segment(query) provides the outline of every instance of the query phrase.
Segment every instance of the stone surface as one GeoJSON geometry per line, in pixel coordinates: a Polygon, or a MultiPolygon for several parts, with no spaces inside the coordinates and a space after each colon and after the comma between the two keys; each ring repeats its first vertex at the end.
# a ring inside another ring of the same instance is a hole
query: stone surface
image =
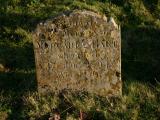
{"type": "Polygon", "coordinates": [[[41,23],[37,25],[37,27],[33,35],[33,40],[35,55],[38,86],[39,92],[43,92],[50,91],[57,92],[62,90],[81,91],[87,91],[90,93],[95,93],[99,95],[108,96],[117,95],[121,95],[121,41],[120,30],[116,23],[114,22],[113,18],[108,19],[104,16],[90,11],[80,11],[76,10],[78,11],[67,12],[59,15],[51,19],[41,23]]]}

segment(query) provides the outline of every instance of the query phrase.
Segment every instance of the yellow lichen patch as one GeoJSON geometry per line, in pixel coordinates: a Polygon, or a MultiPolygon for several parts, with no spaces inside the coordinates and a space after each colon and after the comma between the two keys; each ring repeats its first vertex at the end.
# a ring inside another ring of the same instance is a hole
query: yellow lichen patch
{"type": "Polygon", "coordinates": [[[84,30],[83,33],[84,37],[87,37],[85,38],[90,37],[91,37],[92,33],[93,34],[91,29],[86,29],[88,30],[84,30]]]}
{"type": "Polygon", "coordinates": [[[93,59],[91,54],[88,52],[87,53],[86,51],[85,56],[88,61],[91,61],[93,59]]]}

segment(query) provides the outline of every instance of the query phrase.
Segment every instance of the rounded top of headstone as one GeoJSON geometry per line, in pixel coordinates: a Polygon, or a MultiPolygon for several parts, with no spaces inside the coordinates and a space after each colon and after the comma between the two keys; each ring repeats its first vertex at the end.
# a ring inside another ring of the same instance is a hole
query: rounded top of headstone
{"type": "Polygon", "coordinates": [[[70,17],[72,18],[73,16],[77,17],[75,16],[89,17],[90,16],[91,17],[98,18],[107,22],[109,22],[109,18],[108,20],[107,17],[104,15],[96,12],[85,10],[74,10],[72,11],[65,11],[61,13],[58,14],[52,18],[49,19],[49,20],[39,23],[39,25],[47,25],[44,23],[48,23],[47,22],[55,20],[55,21],[59,19],[71,18],[70,17]]]}
{"type": "MultiPolygon", "coordinates": [[[[32,40],[36,40],[37,37],[45,40],[46,36],[49,41],[50,39],[51,38],[46,35],[50,34],[54,34],[51,36],[61,36],[62,32],[66,31],[66,30],[70,32],[73,36],[76,31],[80,31],[82,32],[86,30],[91,29],[100,33],[100,34],[105,30],[112,31],[113,29],[115,30],[119,30],[119,28],[112,17],[108,18],[105,15],[91,11],[83,10],[75,10],[73,11],[66,11],[62,13],[61,13],[54,17],[45,21],[41,22],[38,24],[36,29],[33,34],[34,39],[32,40]]],[[[87,32],[89,32],[88,30],[87,32]]],[[[84,35],[86,35],[85,33],[84,35]]]]}

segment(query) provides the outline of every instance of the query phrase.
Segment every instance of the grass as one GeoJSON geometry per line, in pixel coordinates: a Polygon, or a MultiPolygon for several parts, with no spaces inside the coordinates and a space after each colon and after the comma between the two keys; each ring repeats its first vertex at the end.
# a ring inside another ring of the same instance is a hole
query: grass
{"type": "Polygon", "coordinates": [[[132,119],[135,120],[139,119],[146,120],[158,120],[160,116],[159,115],[160,111],[159,94],[160,83],[156,86],[148,86],[148,84],[143,84],[137,81],[129,81],[124,83],[124,87],[123,96],[119,98],[110,98],[98,96],[93,94],[89,94],[85,92],[75,93],[67,91],[60,94],[59,95],[55,94],[42,95],[36,92],[31,93],[29,92],[22,96],[18,96],[10,91],[10,96],[6,96],[3,92],[0,97],[1,99],[1,115],[3,110],[8,113],[10,119],[28,119],[32,120],[36,119],[45,120],[52,114],[53,110],[58,108],[60,112],[62,120],[63,119],[71,120],[75,119],[75,120],[79,118],[79,114],[80,110],[86,113],[89,120],[100,120],[98,119],[104,120],[108,119],[111,120],[117,120],[121,119],[128,120],[132,119]]]}
{"type": "Polygon", "coordinates": [[[74,119],[78,119],[79,113],[80,110],[84,111],[90,119],[97,120],[109,119],[110,120],[120,120],[118,119],[128,120],[132,119],[135,120],[139,119],[146,120],[156,120],[160,119],[160,102],[159,104],[160,96],[160,72],[160,55],[159,51],[160,45],[159,41],[160,39],[160,2],[157,0],[26,0],[28,1],[20,0],[0,0],[0,76],[0,119],[19,120],[24,120],[28,119],[32,120],[37,119],[45,119],[52,113],[53,109],[58,108],[61,114],[62,119],[66,119],[70,120],[74,119]],[[31,36],[31,32],[35,29],[36,25],[40,21],[50,18],[60,12],[68,10],[73,10],[75,9],[86,9],[105,14],[105,15],[114,17],[117,23],[121,25],[122,35],[122,67],[123,89],[123,96],[120,98],[108,98],[86,93],[77,93],[65,92],[59,95],[41,95],[36,92],[37,85],[35,75],[35,66],[33,48],[31,36]]]}

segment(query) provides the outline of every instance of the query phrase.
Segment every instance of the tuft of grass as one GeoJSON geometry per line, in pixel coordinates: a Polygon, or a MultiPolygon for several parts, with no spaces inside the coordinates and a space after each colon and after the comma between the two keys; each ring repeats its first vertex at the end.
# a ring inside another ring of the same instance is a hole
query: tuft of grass
{"type": "Polygon", "coordinates": [[[57,108],[58,104],[59,98],[52,94],[50,95],[41,95],[38,93],[32,93],[34,94],[29,94],[23,97],[24,104],[26,107],[25,111],[27,116],[29,116],[30,119],[40,118],[41,117],[46,115],[46,114],[50,115],[51,112],[52,114],[52,110],[56,108],[57,108]]]}
{"type": "MultiPolygon", "coordinates": [[[[105,120],[106,119],[112,119],[116,120],[123,119],[134,119],[132,120],[141,119],[159,119],[158,113],[159,114],[160,113],[159,108],[160,106],[158,92],[154,92],[153,88],[148,86],[148,84],[144,84],[139,82],[133,82],[129,81],[124,83],[124,92],[122,97],[118,98],[115,97],[111,98],[104,97],[95,95],[96,94],[91,94],[84,92],[72,93],[74,92],[64,92],[59,95],[51,94],[45,95],[41,95],[37,93],[29,94],[28,95],[23,97],[26,108],[25,109],[25,114],[31,119],[41,118],[48,115],[48,116],[53,114],[53,109],[59,109],[61,117],[64,119],[78,119],[80,111],[85,113],[88,119],[92,119],[94,120],[101,119],[105,120]]],[[[158,87],[155,89],[159,89],[158,87]]]]}

